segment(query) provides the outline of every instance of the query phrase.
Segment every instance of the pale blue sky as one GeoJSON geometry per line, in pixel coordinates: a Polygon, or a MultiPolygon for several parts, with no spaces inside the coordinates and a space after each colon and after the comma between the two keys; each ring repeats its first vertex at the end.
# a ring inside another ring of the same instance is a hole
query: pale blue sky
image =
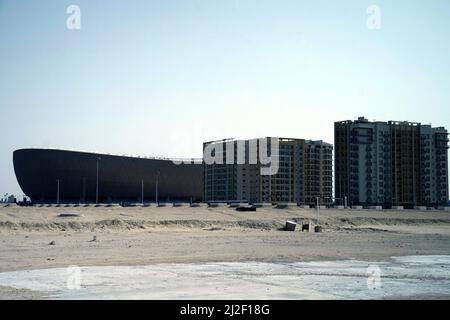
{"type": "Polygon", "coordinates": [[[94,0],[0,0],[0,193],[21,193],[15,179],[12,162],[12,150],[27,147],[52,147],[135,155],[188,156],[201,157],[202,141],[225,137],[246,138],[265,136],[282,136],[333,141],[333,122],[364,115],[370,119],[416,121],[450,128],[450,0],[387,1],[215,0],[116,1],[94,0]],[[66,9],[71,3],[81,7],[81,30],[70,31],[66,27],[66,9]],[[367,29],[367,6],[375,4],[381,8],[381,30],[367,29]]]}

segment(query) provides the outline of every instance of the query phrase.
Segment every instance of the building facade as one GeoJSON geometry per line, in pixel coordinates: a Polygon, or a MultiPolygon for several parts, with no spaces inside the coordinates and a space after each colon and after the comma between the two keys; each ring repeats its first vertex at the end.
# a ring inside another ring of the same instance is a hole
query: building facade
{"type": "Polygon", "coordinates": [[[421,125],[420,123],[391,121],[387,122],[370,122],[361,116],[357,121],[342,121],[334,123],[335,137],[335,192],[336,200],[353,205],[381,205],[387,208],[394,206],[402,206],[410,208],[417,206],[443,206],[448,204],[448,133],[443,127],[433,128],[429,125],[421,125]]]}
{"type": "Polygon", "coordinates": [[[293,203],[315,205],[319,196],[321,204],[328,204],[332,202],[332,145],[324,142],[299,139],[275,138],[277,143],[273,145],[274,138],[265,138],[250,140],[223,140],[208,142],[203,145],[204,154],[212,152],[217,160],[213,163],[204,162],[204,201],[244,201],[252,203],[293,203]],[[261,158],[261,152],[272,158],[272,164],[278,168],[274,174],[262,174],[262,169],[269,166],[261,158]]]}

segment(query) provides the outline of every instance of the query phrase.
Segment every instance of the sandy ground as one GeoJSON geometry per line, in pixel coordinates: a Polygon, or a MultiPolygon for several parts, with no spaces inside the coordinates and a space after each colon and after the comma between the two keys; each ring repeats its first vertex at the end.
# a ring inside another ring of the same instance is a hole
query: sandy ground
{"type": "MultiPolygon", "coordinates": [[[[323,233],[293,232],[280,231],[287,219],[301,223],[316,220],[316,211],[312,209],[283,209],[261,208],[254,212],[239,212],[226,207],[213,208],[167,207],[129,208],[115,207],[89,208],[81,207],[33,207],[23,208],[12,206],[0,208],[0,272],[59,267],[78,266],[146,265],[159,263],[240,262],[250,261],[269,262],[291,262],[357,259],[369,261],[387,259],[392,256],[421,255],[450,255],[450,212],[405,210],[405,211],[340,210],[324,209],[320,211],[320,223],[323,228],[323,233]],[[59,217],[67,213],[81,215],[78,217],[59,217]]],[[[39,293],[0,287],[0,298],[15,299],[24,298],[28,299],[41,298],[39,293]]]]}

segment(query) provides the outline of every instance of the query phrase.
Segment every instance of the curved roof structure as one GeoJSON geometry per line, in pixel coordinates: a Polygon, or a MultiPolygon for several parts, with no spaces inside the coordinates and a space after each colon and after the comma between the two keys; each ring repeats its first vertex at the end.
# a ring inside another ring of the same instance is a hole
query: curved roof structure
{"type": "Polygon", "coordinates": [[[141,196],[143,189],[144,201],[156,201],[156,184],[158,184],[158,201],[202,201],[203,167],[201,162],[197,161],[179,164],[170,159],[140,158],[85,152],[49,149],[20,149],[13,153],[14,170],[19,184],[25,194],[35,202],[56,202],[59,194],[60,202],[82,203],[96,201],[97,189],[97,172],[98,174],[98,202],[142,201],[141,196]]]}

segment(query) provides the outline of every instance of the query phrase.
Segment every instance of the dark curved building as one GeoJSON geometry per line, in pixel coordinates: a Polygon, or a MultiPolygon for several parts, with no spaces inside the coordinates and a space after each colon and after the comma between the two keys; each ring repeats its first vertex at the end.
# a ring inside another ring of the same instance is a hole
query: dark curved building
{"type": "Polygon", "coordinates": [[[163,159],[141,158],[81,152],[47,149],[21,149],[13,153],[14,170],[19,184],[25,194],[35,203],[49,203],[56,202],[58,198],[61,203],[76,203],[95,202],[98,194],[98,202],[106,203],[127,201],[132,202],[142,202],[141,196],[143,190],[144,202],[154,202],[156,198],[156,185],[158,185],[158,201],[202,201],[203,173],[203,166],[201,162],[184,163],[178,165],[169,159],[163,159]]]}

